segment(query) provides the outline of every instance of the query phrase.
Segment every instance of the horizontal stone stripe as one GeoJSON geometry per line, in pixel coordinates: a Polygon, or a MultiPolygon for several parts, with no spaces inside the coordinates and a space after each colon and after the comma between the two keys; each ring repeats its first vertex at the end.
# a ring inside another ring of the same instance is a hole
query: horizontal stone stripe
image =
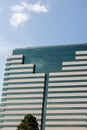
{"type": "Polygon", "coordinates": [[[85,127],[47,127],[46,125],[45,130],[87,130],[87,128],[85,127]]]}
{"type": "Polygon", "coordinates": [[[61,125],[68,124],[66,125],[71,124],[76,125],[74,124],[79,125],[79,124],[86,125],[87,124],[86,121],[46,121],[46,124],[50,124],[53,125],[51,124],[55,125],[59,125],[57,124],[61,125]]]}
{"type": "Polygon", "coordinates": [[[16,106],[27,105],[35,105],[42,104],[42,102],[31,102],[27,103],[23,102],[23,103],[18,104],[20,103],[8,103],[4,104],[4,103],[1,105],[11,106],[14,105],[12,106],[18,105],[16,106]]]}
{"type": "Polygon", "coordinates": [[[82,65],[87,64],[87,61],[73,61],[69,62],[63,62],[62,65],[82,65]]]}
{"type": "MultiPolygon", "coordinates": [[[[3,130],[16,130],[17,128],[17,126],[13,127],[12,126],[8,127],[7,126],[0,129],[3,130]]],[[[40,130],[40,125],[39,128],[40,130]]]]}
{"type": "Polygon", "coordinates": [[[5,68],[10,68],[8,69],[13,68],[23,68],[30,67],[34,67],[34,64],[19,64],[17,65],[13,65],[5,66],[5,68]]]}
{"type": "Polygon", "coordinates": [[[69,94],[65,93],[67,94],[61,93],[48,93],[48,97],[56,97],[61,96],[59,97],[63,96],[67,97],[68,96],[74,96],[72,97],[77,96],[77,97],[80,96],[87,96],[87,92],[83,93],[67,93],[69,94]]]}
{"type": "MultiPolygon", "coordinates": [[[[9,122],[4,121],[3,124],[4,125],[12,125],[10,124],[15,125],[19,125],[21,121],[9,122]]],[[[41,124],[41,121],[38,121],[38,124],[41,124]]]]}
{"type": "Polygon", "coordinates": [[[4,128],[4,127],[0,129],[2,130],[16,130],[17,127],[8,127],[4,128]]]}
{"type": "Polygon", "coordinates": [[[5,122],[5,121],[1,124],[6,125],[17,125],[15,126],[19,125],[21,121],[13,122],[5,122]]]}
{"type": "Polygon", "coordinates": [[[47,108],[65,108],[72,107],[70,108],[76,107],[74,108],[78,107],[82,107],[81,108],[87,107],[87,104],[82,105],[84,104],[47,104],[47,108]]]}
{"type": "Polygon", "coordinates": [[[31,69],[23,69],[11,70],[5,71],[5,74],[14,73],[21,72],[19,73],[26,72],[33,72],[33,68],[31,69]]]}
{"type": "MultiPolygon", "coordinates": [[[[66,119],[62,119],[58,118],[56,119],[46,119],[46,121],[56,121],[60,122],[61,120],[61,122],[65,121],[69,122],[68,121],[74,122],[72,121],[77,121],[75,122],[80,121],[87,121],[87,119],[81,119],[77,118],[69,119],[71,118],[66,119]]],[[[38,121],[39,121],[39,120],[38,119],[38,121]]]]}
{"type": "MultiPolygon", "coordinates": [[[[48,127],[46,126],[45,130],[87,130],[87,128],[85,127],[48,127]]],[[[7,128],[3,128],[0,130],[16,130],[16,127],[8,127],[7,128]]]]}
{"type": "Polygon", "coordinates": [[[0,107],[2,109],[15,109],[28,108],[42,108],[42,104],[38,105],[40,104],[35,105],[31,105],[27,104],[28,105],[20,105],[16,106],[18,105],[12,106],[14,105],[10,106],[2,107],[3,108],[0,107]]]}
{"type": "Polygon", "coordinates": [[[81,102],[84,101],[82,102],[87,101],[87,98],[75,98],[77,99],[70,98],[72,99],[68,98],[70,99],[48,99],[47,102],[79,102],[79,101],[81,102]]]}
{"type": "Polygon", "coordinates": [[[67,114],[70,113],[77,113],[75,114],[80,113],[87,113],[87,110],[83,109],[81,110],[47,110],[46,114],[47,113],[51,114],[50,113],[56,114],[63,113],[61,114],[65,113],[67,114]]]}
{"type": "MultiPolygon", "coordinates": [[[[1,130],[16,130],[17,129],[17,125],[13,125],[9,124],[11,125],[3,125],[3,129],[2,127],[1,130]]],[[[39,124],[38,128],[39,126],[39,130],[41,126],[39,124]]]]}
{"type": "Polygon", "coordinates": [[[57,91],[81,91],[79,90],[86,91],[87,89],[87,87],[83,87],[71,88],[50,88],[49,86],[48,91],[48,92],[57,91]]]}
{"type": "Polygon", "coordinates": [[[27,110],[33,110],[37,111],[38,110],[42,110],[42,107],[38,107],[40,108],[16,108],[18,109],[14,108],[9,109],[11,108],[6,109],[8,108],[4,109],[5,110],[1,112],[8,111],[20,111],[24,110],[22,111],[27,110]]]}
{"type": "Polygon", "coordinates": [[[6,61],[6,64],[15,63],[22,63],[22,59],[18,60],[14,60],[6,61]]]}
{"type": "MultiPolygon", "coordinates": [[[[14,114],[10,113],[12,114],[8,113],[10,114],[3,114],[3,118],[7,116],[9,117],[10,115],[11,119],[14,115],[15,116],[17,117],[26,115],[26,113],[20,113],[14,114]]],[[[33,113],[33,116],[36,116],[34,117],[38,116],[42,116],[42,113],[33,113]]],[[[27,114],[28,114],[28,113],[27,112],[27,114]]]]}
{"type": "Polygon", "coordinates": [[[7,59],[19,58],[23,58],[23,55],[9,55],[11,56],[7,56],[7,59]]]}
{"type": "Polygon", "coordinates": [[[30,98],[35,97],[43,97],[43,94],[25,94],[21,95],[16,95],[17,96],[15,97],[15,95],[11,95],[2,96],[2,98],[21,98],[28,97],[30,98]]]}
{"type": "Polygon", "coordinates": [[[11,100],[2,101],[2,103],[6,104],[7,102],[7,104],[12,103],[24,103],[22,102],[27,103],[40,102],[44,101],[42,100],[44,99],[39,99],[35,100],[24,100],[26,101],[20,100],[13,100],[15,101],[11,100]]]}
{"type": "Polygon", "coordinates": [[[31,74],[13,74],[15,75],[11,74],[7,76],[4,76],[4,78],[14,78],[18,77],[22,78],[23,77],[27,77],[31,78],[32,77],[37,77],[35,78],[40,77],[44,77],[45,75],[45,73],[35,73],[31,74]]]}
{"type": "Polygon", "coordinates": [[[12,92],[18,92],[16,93],[21,92],[43,92],[45,90],[42,88],[38,88],[40,89],[22,89],[12,90],[8,89],[7,91],[2,91],[5,93],[12,93],[10,92],[14,93],[12,92]]]}
{"type": "Polygon", "coordinates": [[[87,116],[85,115],[65,115],[67,116],[63,115],[63,116],[54,115],[52,116],[46,116],[46,119],[86,119],[87,121],[87,116]]]}
{"type": "MultiPolygon", "coordinates": [[[[5,116],[1,119],[6,120],[13,119],[11,120],[19,119],[23,119],[25,117],[23,116],[7,116],[3,115],[5,116]]],[[[35,115],[36,119],[41,119],[41,116],[36,116],[35,115]]]]}
{"type": "Polygon", "coordinates": [[[5,93],[9,95],[9,94],[13,94],[14,96],[14,92],[16,94],[23,93],[21,94],[28,93],[29,91],[29,95],[31,93],[36,93],[34,92],[39,93],[39,92],[42,93],[45,91],[42,89],[39,90],[38,88],[38,90],[32,89],[33,90],[29,89],[31,90],[27,89],[29,90],[25,90],[15,91],[17,90],[13,91],[12,90],[8,91],[4,91],[3,93],[5,94],[5,93]]]}
{"type": "MultiPolygon", "coordinates": [[[[64,125],[62,125],[61,124],[60,125],[58,124],[58,125],[46,125],[46,127],[50,128],[51,127],[51,128],[54,128],[55,127],[55,128],[60,128],[61,127],[61,128],[67,128],[68,127],[68,128],[71,128],[72,127],[74,129],[74,128],[79,128],[80,127],[80,128],[86,128],[87,127],[87,125],[84,125],[84,124],[82,125],[82,124],[76,125],[77,124],[73,125],[73,124],[69,124],[67,125],[67,124],[66,125],[65,124],[64,125]]],[[[55,130],[55,129],[54,129],[55,130]]],[[[58,130],[59,130],[59,129],[58,130]]],[[[69,129],[68,129],[69,130],[69,129]]],[[[71,130],[71,129],[70,130],[71,130]]],[[[77,129],[76,129],[77,130],[77,129]]],[[[78,130],[79,130],[79,129],[78,130]]]]}
{"type": "MultiPolygon", "coordinates": [[[[16,130],[17,128],[16,124],[15,126],[13,125],[4,125],[2,129],[1,127],[1,130],[16,130]]],[[[40,126],[39,124],[39,128],[40,130],[40,126]]]]}
{"type": "Polygon", "coordinates": [[[70,116],[79,115],[86,115],[85,111],[84,113],[73,113],[69,112],[71,113],[46,113],[47,116],[55,116],[53,115],[57,116],[61,116],[72,115],[70,116]]]}
{"type": "Polygon", "coordinates": [[[44,82],[45,80],[45,78],[38,78],[34,79],[16,79],[18,80],[14,79],[15,80],[10,79],[6,81],[3,82],[5,83],[16,83],[20,82],[18,83],[23,82],[44,82]]]}
{"type": "Polygon", "coordinates": [[[87,76],[80,76],[76,77],[60,77],[62,78],[58,77],[49,78],[49,81],[63,81],[76,80],[87,80],[87,76]]]}
{"type": "Polygon", "coordinates": [[[61,83],[63,82],[59,83],[49,83],[48,86],[74,86],[83,85],[87,85],[87,82],[67,82],[61,83]]]}
{"type": "Polygon", "coordinates": [[[14,88],[19,87],[44,87],[44,83],[32,84],[33,83],[29,84],[10,84],[3,87],[6,88],[11,88],[14,87],[12,88],[16,87],[14,88]]]}
{"type": "MultiPolygon", "coordinates": [[[[17,90],[19,91],[25,89],[26,90],[30,89],[28,90],[35,89],[43,89],[42,85],[40,88],[40,86],[38,87],[29,87],[31,86],[27,87],[23,86],[25,87],[18,87],[12,88],[8,88],[4,86],[3,91],[4,92],[5,91],[14,90],[12,91],[17,90]]],[[[30,84],[29,82],[28,84],[30,84]]],[[[14,85],[13,83],[12,85],[14,85]]],[[[18,84],[19,84],[19,83],[18,82],[18,84]]],[[[37,83],[36,82],[36,84],[37,84],[37,83]]],[[[43,82],[43,84],[44,84],[44,83],[43,82]]],[[[7,86],[7,85],[6,84],[6,86],[7,86]]]]}
{"type": "MultiPolygon", "coordinates": [[[[19,121],[21,122],[21,119],[25,118],[24,117],[20,119],[4,119],[5,122],[12,122],[10,123],[14,122],[19,121]]],[[[37,123],[39,121],[41,121],[41,119],[37,119],[37,123]]],[[[3,124],[3,121],[2,122],[3,124]]]]}
{"type": "Polygon", "coordinates": [[[76,51],[76,55],[81,54],[87,54],[87,50],[82,50],[84,51],[76,51]]]}
{"type": "Polygon", "coordinates": [[[87,59],[87,56],[76,56],[75,58],[76,60],[83,59],[87,59]]]}
{"type": "Polygon", "coordinates": [[[64,78],[66,74],[66,76],[79,75],[87,75],[87,71],[79,71],[81,72],[78,71],[76,72],[55,72],[49,73],[49,76],[64,76],[64,78]]]}
{"type": "Polygon", "coordinates": [[[42,110],[23,110],[21,111],[4,111],[3,114],[25,114],[29,113],[33,114],[38,113],[42,113],[42,110]]]}
{"type": "Polygon", "coordinates": [[[70,67],[62,67],[62,70],[82,70],[87,69],[87,66],[74,66],[70,67]]]}
{"type": "Polygon", "coordinates": [[[3,93],[3,95],[12,95],[16,96],[17,95],[30,94],[43,94],[43,92],[17,92],[19,93],[15,92],[10,92],[12,93],[3,93]]]}

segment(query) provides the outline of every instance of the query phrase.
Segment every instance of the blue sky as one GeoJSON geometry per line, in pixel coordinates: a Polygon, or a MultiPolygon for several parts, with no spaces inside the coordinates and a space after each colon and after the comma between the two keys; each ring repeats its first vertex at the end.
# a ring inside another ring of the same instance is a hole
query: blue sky
{"type": "Polygon", "coordinates": [[[0,86],[2,86],[3,76],[4,67],[7,55],[11,55],[12,51],[14,48],[18,48],[34,46],[58,45],[67,44],[86,43],[87,41],[87,0],[1,0],[0,3],[0,62],[0,86]]]}

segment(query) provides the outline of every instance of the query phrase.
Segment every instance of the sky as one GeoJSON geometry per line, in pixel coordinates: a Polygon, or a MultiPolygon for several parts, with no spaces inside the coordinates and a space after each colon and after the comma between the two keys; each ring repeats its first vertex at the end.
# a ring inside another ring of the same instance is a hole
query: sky
{"type": "Polygon", "coordinates": [[[6,60],[6,56],[10,55],[12,54],[12,50],[16,48],[30,47],[39,46],[61,45],[68,44],[72,44],[87,43],[87,0],[0,0],[0,87],[0,92],[2,87],[3,82],[4,68],[6,60]]]}

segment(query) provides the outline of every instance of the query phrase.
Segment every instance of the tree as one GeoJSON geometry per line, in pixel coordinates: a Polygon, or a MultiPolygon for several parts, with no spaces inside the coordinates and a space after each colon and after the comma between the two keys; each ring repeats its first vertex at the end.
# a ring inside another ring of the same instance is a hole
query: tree
{"type": "Polygon", "coordinates": [[[39,130],[38,125],[36,118],[32,115],[30,114],[26,114],[28,115],[25,115],[24,119],[20,121],[22,122],[17,126],[17,130],[39,130]]]}

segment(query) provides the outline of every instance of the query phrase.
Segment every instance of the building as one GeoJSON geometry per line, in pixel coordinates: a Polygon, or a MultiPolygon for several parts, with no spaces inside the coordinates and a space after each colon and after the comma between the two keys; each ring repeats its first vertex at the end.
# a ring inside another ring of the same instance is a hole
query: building
{"type": "Polygon", "coordinates": [[[12,55],[7,57],[6,65],[5,69],[3,89],[2,95],[2,99],[0,111],[1,111],[0,118],[0,129],[3,130],[16,130],[16,127],[24,116],[24,115],[29,113],[34,115],[37,119],[41,130],[87,130],[87,44],[79,44],[75,45],[71,45],[53,46],[45,47],[29,48],[17,49],[13,50],[13,54],[12,55]]]}

